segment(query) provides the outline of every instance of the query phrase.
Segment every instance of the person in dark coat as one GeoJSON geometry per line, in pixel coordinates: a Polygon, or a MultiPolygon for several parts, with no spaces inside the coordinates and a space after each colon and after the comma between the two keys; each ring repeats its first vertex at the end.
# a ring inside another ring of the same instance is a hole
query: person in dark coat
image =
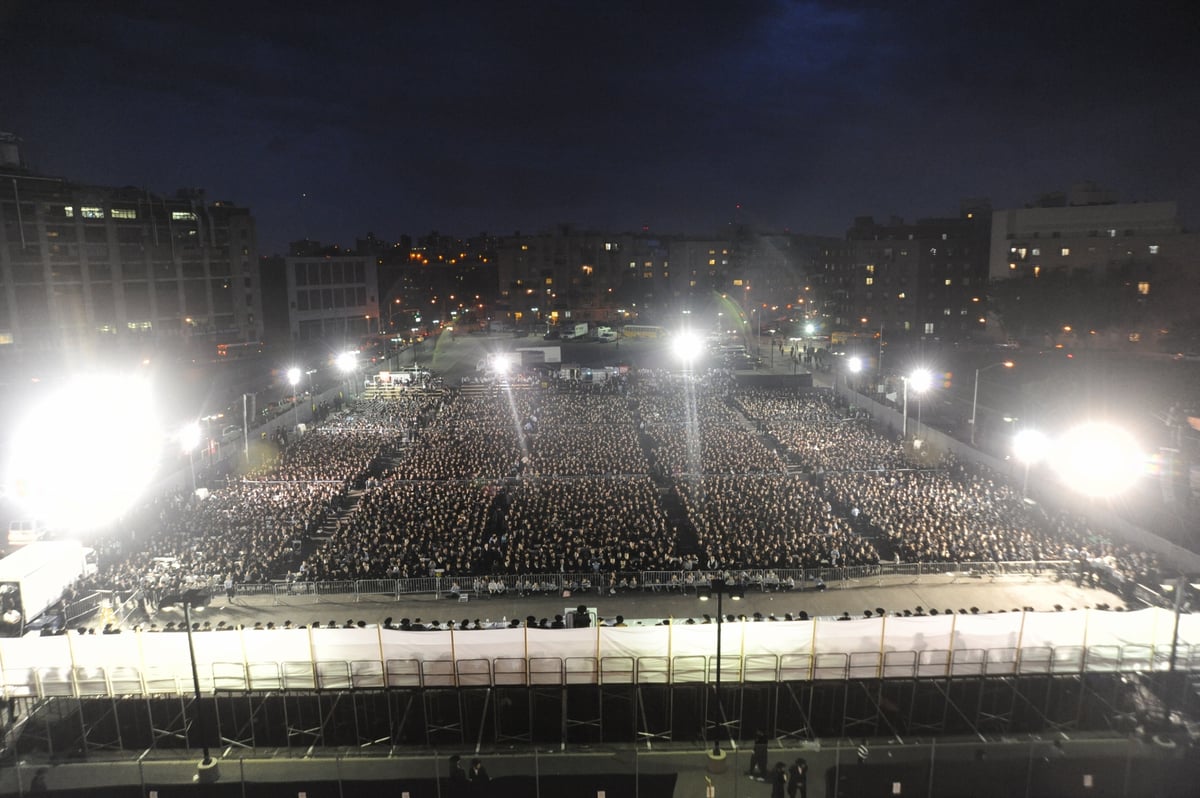
{"type": "Polygon", "coordinates": [[[789,769],[788,774],[787,792],[788,798],[806,798],[807,762],[802,758],[797,758],[789,769]]]}
{"type": "Polygon", "coordinates": [[[490,777],[486,769],[479,758],[474,758],[471,763],[469,775],[471,791],[471,795],[477,798],[482,798],[490,794],[489,786],[490,782],[490,777]]]}
{"type": "Polygon", "coordinates": [[[748,775],[760,781],[766,781],[768,774],[768,738],[765,730],[759,729],[756,733],[748,775]]]}
{"type": "Polygon", "coordinates": [[[788,775],[786,766],[784,762],[780,761],[775,764],[770,780],[772,787],[771,798],[784,798],[786,788],[788,780],[788,775]]]}
{"type": "Polygon", "coordinates": [[[466,771],[462,768],[460,755],[456,754],[450,757],[449,788],[449,794],[450,798],[466,798],[469,794],[469,783],[466,771]]]}

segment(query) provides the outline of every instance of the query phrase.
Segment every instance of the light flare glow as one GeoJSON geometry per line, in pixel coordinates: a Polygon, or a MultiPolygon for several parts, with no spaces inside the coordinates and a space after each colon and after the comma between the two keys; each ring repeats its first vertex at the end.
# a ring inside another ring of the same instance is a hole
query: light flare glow
{"type": "Polygon", "coordinates": [[[89,376],[72,379],[41,401],[17,424],[6,469],[7,492],[19,500],[26,512],[55,529],[82,530],[101,528],[115,521],[135,504],[156,474],[165,439],[147,380],[109,376],[89,376]]]}

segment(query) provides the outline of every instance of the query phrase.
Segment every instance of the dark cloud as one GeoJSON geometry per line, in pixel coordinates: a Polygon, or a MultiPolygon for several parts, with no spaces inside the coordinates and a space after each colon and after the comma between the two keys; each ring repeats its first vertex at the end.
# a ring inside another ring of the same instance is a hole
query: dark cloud
{"type": "Polygon", "coordinates": [[[0,109],[0,127],[25,137],[28,152],[42,170],[103,183],[139,183],[163,191],[190,184],[254,207],[268,249],[302,236],[343,241],[369,228],[384,236],[435,228],[452,231],[532,229],[564,219],[587,225],[680,229],[720,225],[738,200],[764,224],[836,234],[860,213],[919,215],[952,212],[960,196],[990,195],[998,205],[1020,203],[1039,192],[1091,178],[1138,199],[1178,199],[1187,214],[1198,210],[1194,146],[1200,88],[1185,11],[1110,2],[1040,4],[756,2],[720,3],[528,2],[211,4],[162,1],[120,4],[15,2],[0,8],[0,73],[10,77],[0,109]]]}

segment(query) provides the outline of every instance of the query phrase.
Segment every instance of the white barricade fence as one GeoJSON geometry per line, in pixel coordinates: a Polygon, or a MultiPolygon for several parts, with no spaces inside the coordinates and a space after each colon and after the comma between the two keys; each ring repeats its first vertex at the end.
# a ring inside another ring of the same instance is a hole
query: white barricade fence
{"type": "MultiPolygon", "coordinates": [[[[599,680],[686,681],[715,680],[717,624],[661,626],[404,632],[372,626],[363,628],[206,631],[193,635],[202,691],[485,684],[498,678],[540,684],[595,683],[599,680]]],[[[1154,608],[1131,612],[1087,611],[871,618],[846,621],[734,622],[722,623],[722,681],[963,675],[1166,669],[1175,618],[1170,610],[1154,608]]],[[[0,640],[0,682],[5,696],[92,695],[141,695],[188,693],[192,687],[187,634],[176,632],[127,632],[114,635],[33,636],[0,640]]],[[[1200,667],[1200,615],[1184,615],[1179,618],[1179,668],[1200,667]]]]}

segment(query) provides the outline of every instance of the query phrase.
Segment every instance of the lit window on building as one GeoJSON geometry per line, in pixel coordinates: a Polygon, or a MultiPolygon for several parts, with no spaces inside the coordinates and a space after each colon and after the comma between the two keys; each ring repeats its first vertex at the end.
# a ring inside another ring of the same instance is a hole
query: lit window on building
{"type": "Polygon", "coordinates": [[[1154,255],[1159,254],[1159,245],[1148,245],[1149,254],[1154,255]]]}
{"type": "Polygon", "coordinates": [[[174,221],[196,221],[196,214],[192,212],[182,211],[172,211],[171,218],[174,221]]]}
{"type": "Polygon", "coordinates": [[[1150,283],[1145,281],[1137,283],[1137,290],[1138,294],[1144,296],[1149,294],[1150,290],[1150,283]]]}
{"type": "Polygon", "coordinates": [[[871,264],[866,265],[866,270],[868,274],[874,274],[875,272],[875,265],[871,264]]]}
{"type": "Polygon", "coordinates": [[[1117,230],[1112,228],[1106,230],[1106,232],[1108,237],[1113,238],[1117,237],[1117,230]]]}
{"type": "Polygon", "coordinates": [[[137,212],[135,209],[113,208],[111,211],[111,215],[113,219],[136,220],[137,218],[137,212]]]}
{"type": "Polygon", "coordinates": [[[653,272],[651,271],[646,271],[644,272],[643,273],[643,279],[649,279],[653,277],[653,272]]]}
{"type": "Polygon", "coordinates": [[[874,277],[866,277],[865,280],[865,284],[869,286],[874,284],[874,277]]]}
{"type": "Polygon", "coordinates": [[[712,266],[716,265],[716,261],[715,258],[710,258],[708,261],[708,265],[712,266]]]}
{"type": "Polygon", "coordinates": [[[80,211],[81,217],[87,219],[104,219],[104,211],[102,207],[92,206],[81,206],[80,211]]]}
{"type": "Polygon", "coordinates": [[[1070,247],[1062,247],[1060,253],[1062,257],[1066,257],[1070,255],[1070,247]]]}
{"type": "Polygon", "coordinates": [[[944,308],[943,310],[943,314],[944,316],[948,316],[952,315],[952,309],[950,308],[944,308]]]}
{"type": "Polygon", "coordinates": [[[931,321],[924,324],[924,334],[928,335],[932,335],[934,332],[934,325],[931,321]]]}
{"type": "Polygon", "coordinates": [[[948,278],[944,280],[944,285],[949,286],[953,285],[952,284],[952,279],[948,278]]]}
{"type": "Polygon", "coordinates": [[[897,295],[898,299],[902,300],[906,299],[906,292],[902,292],[897,295]]]}
{"type": "Polygon", "coordinates": [[[75,213],[73,206],[65,206],[63,209],[65,218],[74,218],[75,213]]]}
{"type": "Polygon", "coordinates": [[[1040,255],[1040,248],[1033,248],[1031,251],[1032,256],[1037,257],[1041,256],[1040,255]]]}

